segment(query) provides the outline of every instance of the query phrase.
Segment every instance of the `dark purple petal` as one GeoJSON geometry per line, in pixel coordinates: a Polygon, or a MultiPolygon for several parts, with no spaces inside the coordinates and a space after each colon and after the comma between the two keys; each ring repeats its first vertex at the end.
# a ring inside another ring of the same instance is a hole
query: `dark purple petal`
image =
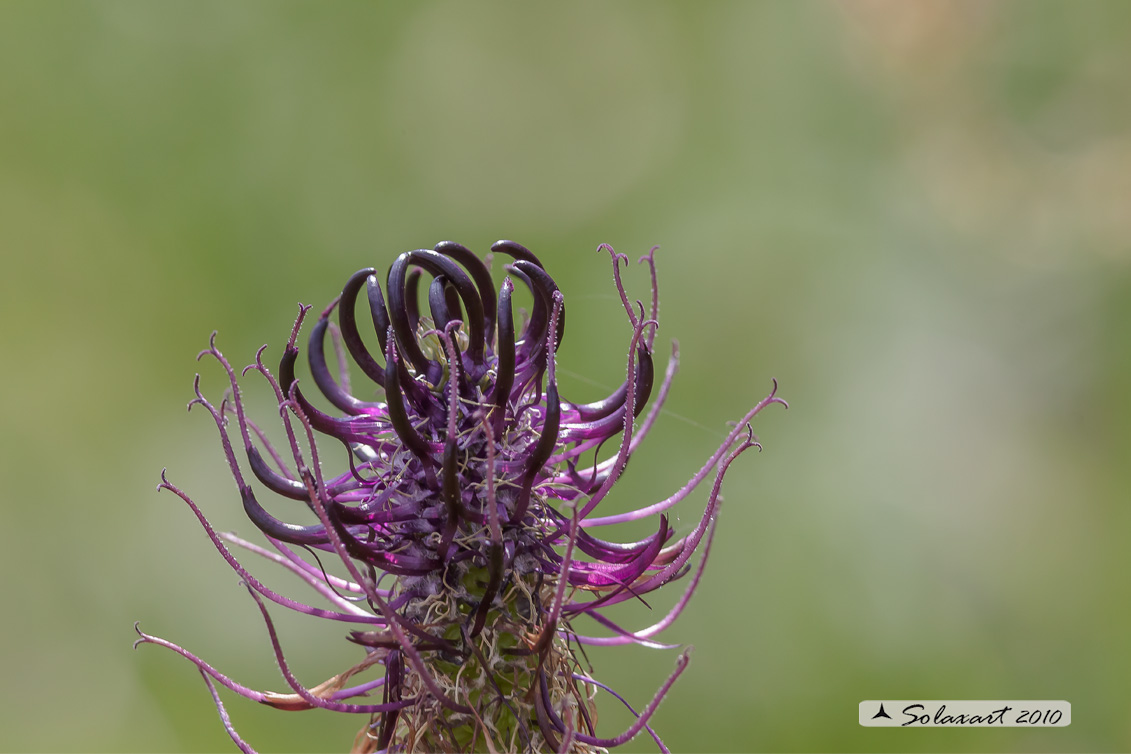
{"type": "Polygon", "coordinates": [[[362,284],[366,286],[375,331],[384,352],[386,332],[390,325],[375,268],[365,268],[352,275],[343,288],[339,305],[339,323],[345,344],[351,356],[365,374],[379,386],[383,386],[384,368],[375,360],[366,347],[357,328],[355,312],[356,300],[362,284]]]}

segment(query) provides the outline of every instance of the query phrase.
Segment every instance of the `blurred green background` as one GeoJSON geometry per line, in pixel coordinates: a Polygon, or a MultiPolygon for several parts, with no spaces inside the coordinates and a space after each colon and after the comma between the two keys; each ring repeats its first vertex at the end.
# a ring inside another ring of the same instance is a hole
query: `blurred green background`
{"type": "MultiPolygon", "coordinates": [[[[570,327],[561,356],[566,396],[589,401],[622,379],[629,334],[599,242],[636,257],[660,243],[661,340],[679,338],[684,360],[666,415],[605,510],[659,500],[680,487],[776,376],[793,408],[769,410],[755,422],[766,451],[744,457],[729,475],[719,534],[701,591],[667,639],[696,645],[691,665],[654,720],[675,751],[1125,751],[1131,748],[1131,548],[1131,4],[1120,2],[868,2],[569,3],[3,2],[0,7],[0,308],[3,318],[0,456],[3,596],[0,749],[7,751],[234,751],[191,664],[153,646],[131,652],[132,624],[184,644],[250,686],[284,690],[254,607],[183,505],[153,488],[164,465],[221,528],[249,532],[206,414],[184,414],[199,351],[212,329],[239,366],[265,341],[277,360],[299,301],[323,307],[354,270],[451,237],[481,252],[500,236],[521,241],[541,256],[567,296],[570,327]],[[861,699],[1069,699],[1074,721],[1068,729],[874,730],[856,724],[861,699]]],[[[362,721],[328,713],[285,714],[227,696],[242,734],[263,751],[345,751],[362,721]]],[[[357,657],[340,627],[279,619],[299,677],[317,683],[357,657]]],[[[601,678],[641,706],[672,668],[676,654],[625,649],[591,653],[601,678]]],[[[602,730],[613,735],[628,724],[617,704],[603,706],[602,730]]],[[[633,265],[627,277],[633,296],[647,296],[645,268],[633,265]]],[[[705,487],[680,510],[686,532],[707,495],[705,487]]],[[[650,622],[638,605],[620,613],[629,626],[650,622]]],[[[216,397],[223,383],[206,363],[204,387],[216,397]]],[[[654,750],[646,736],[625,749],[654,750]]]]}

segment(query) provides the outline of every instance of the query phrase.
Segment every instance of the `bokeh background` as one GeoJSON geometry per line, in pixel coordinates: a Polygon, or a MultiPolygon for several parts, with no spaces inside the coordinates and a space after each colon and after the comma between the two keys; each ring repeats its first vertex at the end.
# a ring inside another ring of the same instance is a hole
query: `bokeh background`
{"type": "MultiPolygon", "coordinates": [[[[636,257],[660,243],[661,339],[679,338],[684,360],[665,418],[606,504],[613,510],[660,499],[681,485],[777,376],[792,408],[768,410],[755,424],[766,449],[733,467],[713,556],[697,598],[667,638],[696,646],[691,664],[654,721],[675,751],[1125,751],[1131,748],[1131,494],[1131,5],[1120,2],[671,2],[585,3],[37,2],[0,3],[0,502],[2,597],[0,748],[5,751],[233,751],[199,676],[187,662],[150,645],[132,652],[132,623],[185,644],[250,686],[284,690],[254,607],[181,503],[153,489],[164,466],[222,528],[248,532],[207,415],[183,412],[198,367],[212,396],[223,387],[215,366],[192,360],[211,332],[239,365],[264,342],[277,359],[299,302],[324,306],[353,271],[450,237],[481,251],[500,236],[522,241],[542,257],[568,297],[569,331],[560,357],[568,396],[589,401],[622,379],[629,334],[599,242],[636,257]],[[863,698],[1069,699],[1074,721],[1067,729],[864,730],[855,719],[863,698]]],[[[347,749],[361,721],[331,714],[279,712],[227,697],[244,737],[264,751],[334,751],[347,749]]],[[[357,656],[338,628],[296,619],[281,626],[300,677],[317,683],[357,656]]],[[[641,705],[670,671],[676,654],[627,649],[592,653],[601,678],[641,705]]],[[[612,702],[601,707],[604,731],[620,732],[628,718],[612,702]]],[[[647,296],[645,269],[634,265],[628,279],[633,296],[647,296]]],[[[705,489],[681,509],[685,531],[701,510],[705,489]]],[[[646,626],[645,610],[627,607],[625,622],[646,626]]],[[[654,750],[646,736],[625,749],[654,750]]]]}

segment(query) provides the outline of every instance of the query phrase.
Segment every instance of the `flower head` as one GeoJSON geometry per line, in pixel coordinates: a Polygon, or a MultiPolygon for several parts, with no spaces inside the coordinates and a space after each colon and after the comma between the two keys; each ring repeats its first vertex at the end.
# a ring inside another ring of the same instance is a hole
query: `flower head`
{"type": "Polygon", "coordinates": [[[203,396],[197,379],[196,399],[214,418],[246,514],[267,539],[271,549],[214,530],[192,499],[162,476],[162,485],[187,502],[221,554],[242,578],[260,609],[290,693],[261,692],[240,685],[182,647],[141,632],[139,643],[159,643],[192,660],[205,678],[229,733],[242,750],[250,750],[232,727],[214,683],[248,698],[289,711],[322,708],[367,716],[354,751],[497,751],[590,750],[620,745],[645,729],[666,750],[647,722],[688,661],[686,652],[628,731],[606,738],[596,732],[594,698],[603,686],[584,669],[578,650],[581,645],[658,644],[652,639],[684,610],[701,576],[714,531],[723,477],[736,456],[757,445],[747,423],[766,405],[785,402],[771,392],[742,419],[687,485],[663,501],[614,515],[594,516],[661,410],[678,363],[675,345],[651,411],[640,417],[655,388],[653,350],[659,299],[653,252],[642,258],[651,273],[651,307],[630,303],[619,273],[627,258],[606,245],[630,330],[625,381],[604,400],[578,405],[559,396],[555,354],[565,332],[565,298],[536,256],[515,242],[499,241],[491,250],[512,259],[497,291],[487,265],[465,247],[451,242],[399,255],[382,281],[373,267],[357,271],[311,327],[307,355],[312,381],[334,412],[311,403],[296,377],[298,336],[310,309],[302,306],[275,375],[265,366],[262,348],[247,371],[259,372],[274,392],[287,442],[277,449],[247,414],[237,372],[212,342],[206,351],[227,373],[231,390],[218,407],[203,396]],[[348,638],[364,650],[361,662],[310,688],[292,674],[263,598],[295,611],[352,625],[348,638]],[[703,553],[678,603],[654,625],[634,631],[619,627],[605,613],[692,571],[691,557],[702,544],[703,553]],[[329,608],[299,602],[265,587],[232,553],[231,544],[267,558],[298,575],[328,602],[329,608]],[[665,513],[715,471],[703,515],[692,530],[677,539],[665,513]],[[590,534],[600,526],[654,518],[655,533],[637,542],[615,543],[590,534]],[[529,289],[533,301],[529,315],[518,324],[511,304],[516,282],[529,289]],[[317,553],[333,555],[345,571],[330,576],[317,553]],[[287,519],[295,505],[317,522],[298,525],[287,519]],[[593,618],[607,636],[589,636],[583,617],[593,618]],[[382,390],[354,387],[353,369],[382,390]],[[599,461],[601,447],[619,435],[616,451],[599,461]],[[425,314],[417,290],[428,279],[425,314]],[[287,500],[264,506],[264,491],[287,500]],[[328,333],[336,350],[336,367],[327,354],[328,333]],[[384,672],[360,683],[378,665],[384,672]]]}

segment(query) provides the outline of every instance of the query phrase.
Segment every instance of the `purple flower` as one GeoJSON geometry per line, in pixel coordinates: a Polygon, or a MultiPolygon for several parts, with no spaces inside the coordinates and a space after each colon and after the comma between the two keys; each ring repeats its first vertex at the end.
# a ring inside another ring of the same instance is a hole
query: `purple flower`
{"type": "Polygon", "coordinates": [[[263,363],[263,348],[242,374],[258,371],[274,392],[287,442],[279,450],[247,415],[237,373],[214,343],[199,356],[214,356],[229,377],[230,391],[218,407],[203,396],[197,379],[194,401],[212,414],[247,516],[265,536],[271,549],[214,530],[195,503],[163,475],[160,487],[182,497],[259,606],[289,693],[260,692],[239,684],[180,646],[139,631],[140,642],[164,645],[195,663],[208,685],[227,731],[243,751],[251,750],[235,731],[217,692],[217,682],[240,695],[287,711],[321,708],[367,716],[354,751],[584,751],[623,744],[645,729],[666,750],[647,722],[688,661],[687,652],[626,732],[604,738],[595,731],[595,695],[605,687],[583,668],[580,646],[629,644],[674,649],[653,639],[685,609],[700,579],[715,530],[722,481],[729,465],[756,442],[748,424],[766,405],[785,402],[772,392],[747,413],[687,485],[665,500],[627,512],[594,516],[659,414],[677,369],[675,344],[652,408],[640,419],[654,388],[653,348],[659,300],[653,252],[641,258],[651,272],[651,307],[630,303],[619,273],[624,257],[605,244],[630,331],[626,381],[604,400],[580,405],[560,398],[555,370],[556,352],[565,331],[564,296],[534,254],[516,243],[500,240],[491,251],[513,258],[497,293],[487,265],[465,247],[451,242],[399,255],[382,283],[373,267],[356,272],[311,328],[307,358],[314,385],[337,411],[330,414],[309,401],[295,376],[298,336],[310,307],[301,307],[276,375],[263,363]],[[320,684],[307,688],[290,671],[264,599],[295,611],[353,626],[347,638],[362,648],[364,659],[320,684]],[[635,632],[610,621],[605,612],[690,573],[693,553],[704,549],[681,597],[666,616],[635,632]],[[307,605],[265,587],[235,558],[229,544],[264,557],[295,573],[324,598],[330,607],[307,605]],[[691,531],[677,539],[665,513],[715,471],[703,514],[691,531]],[[600,526],[653,518],[656,532],[636,543],[609,542],[592,534],[600,526]],[[529,316],[517,327],[511,303],[516,279],[534,298],[529,316]],[[362,291],[374,333],[363,339],[356,314],[362,291]],[[383,402],[371,387],[352,387],[350,365],[383,390],[383,402]],[[285,520],[296,505],[318,522],[301,526],[285,520]],[[344,570],[330,576],[318,553],[334,555],[344,570]],[[418,286],[426,272],[428,315],[420,310],[418,286]],[[616,452],[598,461],[602,445],[620,435],[616,452]],[[583,616],[598,623],[604,636],[591,636],[583,616]],[[336,368],[327,361],[327,333],[336,351],[336,368]],[[264,507],[263,491],[287,499],[264,507]]]}

